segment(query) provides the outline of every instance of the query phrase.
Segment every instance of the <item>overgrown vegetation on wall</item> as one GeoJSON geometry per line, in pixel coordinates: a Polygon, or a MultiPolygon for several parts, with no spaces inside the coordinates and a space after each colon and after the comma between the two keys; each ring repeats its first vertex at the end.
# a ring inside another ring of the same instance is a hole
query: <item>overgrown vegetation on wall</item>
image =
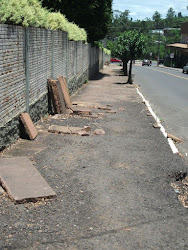
{"type": "Polygon", "coordinates": [[[68,33],[69,40],[80,41],[87,41],[87,35],[85,30],[81,28],[73,22],[69,22],[65,16],[59,12],[51,12],[45,8],[42,8],[41,2],[37,0],[18,0],[20,1],[14,0],[0,0],[0,21],[1,23],[22,25],[26,27],[30,26],[44,28],[53,30],[57,30],[59,29],[64,31],[68,33]]]}

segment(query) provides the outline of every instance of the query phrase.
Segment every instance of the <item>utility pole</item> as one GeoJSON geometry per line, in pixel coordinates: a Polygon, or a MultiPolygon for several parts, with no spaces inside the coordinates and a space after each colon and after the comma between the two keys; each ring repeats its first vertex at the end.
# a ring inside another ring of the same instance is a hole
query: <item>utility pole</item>
{"type": "MultiPolygon", "coordinates": [[[[159,30],[158,43],[158,49],[157,62],[157,66],[159,66],[160,50],[160,28],[159,30]]],[[[158,26],[158,28],[159,28],[159,27],[158,26]]]]}

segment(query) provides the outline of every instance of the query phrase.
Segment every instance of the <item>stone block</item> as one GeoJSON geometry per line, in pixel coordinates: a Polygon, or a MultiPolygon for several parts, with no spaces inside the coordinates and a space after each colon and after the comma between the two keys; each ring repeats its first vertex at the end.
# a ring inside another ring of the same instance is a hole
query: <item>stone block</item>
{"type": "Polygon", "coordinates": [[[31,161],[26,157],[14,157],[12,158],[0,158],[0,180],[3,187],[6,191],[11,199],[16,203],[23,203],[29,201],[33,201],[37,200],[41,198],[47,198],[56,196],[56,193],[55,193],[33,165],[31,161]]]}
{"type": "Polygon", "coordinates": [[[37,137],[38,133],[38,132],[33,123],[28,113],[21,113],[20,116],[20,118],[24,126],[26,131],[29,136],[29,138],[33,140],[34,139],[37,137]]]}

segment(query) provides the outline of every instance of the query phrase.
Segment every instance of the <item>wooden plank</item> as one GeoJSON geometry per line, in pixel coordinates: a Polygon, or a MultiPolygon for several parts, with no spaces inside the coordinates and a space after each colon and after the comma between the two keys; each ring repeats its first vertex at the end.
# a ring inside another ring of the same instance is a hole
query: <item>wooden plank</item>
{"type": "Polygon", "coordinates": [[[61,85],[62,89],[65,102],[67,108],[71,108],[72,107],[72,103],[71,102],[68,88],[66,80],[66,78],[62,76],[60,76],[56,79],[58,79],[61,85]]]}
{"type": "Polygon", "coordinates": [[[28,113],[21,113],[20,116],[20,118],[24,126],[26,131],[29,136],[29,138],[33,140],[34,139],[37,137],[38,133],[38,132],[33,123],[28,113]]]}
{"type": "Polygon", "coordinates": [[[7,192],[10,198],[16,203],[23,203],[29,201],[37,200],[41,198],[47,198],[56,196],[56,194],[44,179],[33,165],[31,161],[26,157],[15,157],[11,158],[0,158],[0,181],[3,187],[7,192]]]}

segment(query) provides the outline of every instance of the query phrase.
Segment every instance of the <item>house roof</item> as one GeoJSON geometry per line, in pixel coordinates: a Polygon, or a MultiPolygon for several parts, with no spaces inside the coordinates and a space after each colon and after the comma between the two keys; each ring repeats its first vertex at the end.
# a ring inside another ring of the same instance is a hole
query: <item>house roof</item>
{"type": "Polygon", "coordinates": [[[184,52],[188,52],[188,44],[179,43],[175,43],[173,44],[167,44],[166,46],[169,48],[182,51],[184,52]]]}

